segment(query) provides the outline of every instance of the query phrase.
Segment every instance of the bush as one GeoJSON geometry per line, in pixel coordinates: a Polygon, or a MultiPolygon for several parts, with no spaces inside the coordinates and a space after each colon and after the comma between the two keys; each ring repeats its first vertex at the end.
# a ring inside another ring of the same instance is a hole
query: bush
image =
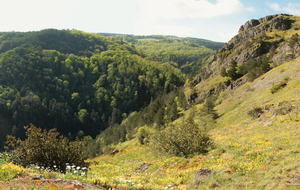
{"type": "Polygon", "coordinates": [[[150,134],[150,130],[146,125],[144,126],[139,128],[138,131],[137,136],[140,143],[140,144],[144,145],[142,144],[146,144],[148,143],[148,139],[150,134]]]}
{"type": "Polygon", "coordinates": [[[222,66],[220,74],[222,77],[226,77],[227,75],[226,69],[227,68],[223,67],[222,66]]]}
{"type": "Polygon", "coordinates": [[[285,76],[284,75],[283,80],[276,84],[275,85],[273,84],[270,90],[271,93],[273,94],[277,92],[279,90],[285,87],[290,79],[290,78],[289,76],[285,76]]]}
{"type": "Polygon", "coordinates": [[[263,113],[263,109],[260,107],[256,107],[254,108],[247,113],[248,115],[254,118],[256,118],[261,117],[259,116],[263,113]]]}
{"type": "Polygon", "coordinates": [[[50,129],[48,132],[44,129],[42,132],[41,128],[38,128],[31,124],[26,127],[25,126],[27,139],[23,141],[19,139],[17,140],[13,135],[8,135],[6,143],[7,145],[6,149],[13,148],[11,160],[15,164],[21,165],[25,167],[33,164],[42,168],[47,169],[53,171],[57,170],[61,172],[65,173],[66,169],[66,163],[67,163],[81,167],[88,167],[88,165],[85,161],[87,158],[83,150],[86,148],[88,136],[82,140],[76,139],[77,141],[69,142],[68,138],[59,135],[56,129],[50,129]]]}
{"type": "Polygon", "coordinates": [[[150,139],[150,146],[153,150],[161,152],[167,152],[167,153],[179,156],[182,155],[186,157],[191,154],[198,153],[205,153],[209,147],[213,148],[214,144],[212,138],[206,133],[204,129],[197,125],[193,121],[189,121],[184,123],[180,126],[171,126],[162,131],[158,131],[151,134],[150,139]]]}

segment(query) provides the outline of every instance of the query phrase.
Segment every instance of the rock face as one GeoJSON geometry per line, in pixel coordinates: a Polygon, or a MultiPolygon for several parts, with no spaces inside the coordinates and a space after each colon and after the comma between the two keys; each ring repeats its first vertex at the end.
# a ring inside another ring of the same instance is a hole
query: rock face
{"type": "MultiPolygon", "coordinates": [[[[277,48],[279,44],[285,41],[281,38],[273,38],[271,42],[264,42],[263,35],[262,39],[258,39],[256,43],[250,44],[250,40],[257,38],[262,35],[267,31],[271,31],[274,29],[283,31],[292,28],[294,20],[290,19],[291,15],[285,15],[283,14],[279,15],[275,15],[267,16],[258,20],[254,19],[245,23],[245,24],[241,26],[237,35],[233,37],[230,41],[219,50],[220,55],[217,54],[213,61],[217,61],[219,66],[223,65],[228,68],[232,60],[239,62],[237,63],[242,63],[247,61],[252,58],[256,58],[264,54],[269,52],[269,51],[273,46],[277,48]]],[[[281,56],[277,56],[276,61],[282,61],[281,56]]],[[[211,61],[207,64],[211,66],[211,61]]]]}
{"type": "MultiPolygon", "coordinates": [[[[284,14],[277,14],[264,17],[265,18],[255,19],[248,21],[243,25],[240,28],[237,35],[235,36],[227,43],[214,55],[210,59],[207,64],[194,79],[193,83],[196,87],[198,83],[204,83],[218,75],[222,67],[229,68],[232,61],[235,61],[241,65],[251,59],[257,59],[265,54],[271,55],[271,48],[273,50],[271,59],[274,65],[282,63],[286,61],[289,54],[293,53],[293,56],[300,56],[300,43],[293,45],[296,47],[291,47],[289,43],[289,38],[285,39],[285,35],[281,36],[276,33],[272,33],[272,35],[266,34],[266,32],[278,31],[295,30],[294,28],[300,28],[295,21],[295,16],[284,14]]],[[[208,96],[215,94],[223,90],[226,92],[233,90],[247,82],[247,77],[242,77],[242,78],[232,83],[228,82],[224,82],[212,85],[207,91],[200,88],[195,88],[191,90],[189,94],[187,94],[187,100],[192,100],[197,99],[203,100],[208,96]]]]}
{"type": "Polygon", "coordinates": [[[227,90],[226,88],[225,92],[229,92],[236,89],[237,88],[242,85],[248,82],[248,79],[246,77],[242,77],[237,80],[229,84],[227,90]]]}

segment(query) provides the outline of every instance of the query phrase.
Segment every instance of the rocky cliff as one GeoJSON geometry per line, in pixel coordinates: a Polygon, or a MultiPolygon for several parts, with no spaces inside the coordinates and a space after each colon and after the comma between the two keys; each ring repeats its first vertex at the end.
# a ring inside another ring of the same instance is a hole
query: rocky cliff
{"type": "Polygon", "coordinates": [[[194,99],[188,96],[191,95],[199,99],[203,99],[208,96],[219,92],[223,90],[229,91],[236,88],[241,85],[245,84],[248,80],[244,78],[233,82],[227,82],[227,80],[222,80],[218,83],[212,83],[210,89],[205,85],[199,83],[208,83],[216,77],[220,77],[220,71],[222,67],[228,68],[233,60],[240,64],[243,64],[251,59],[257,59],[265,54],[270,57],[271,64],[273,67],[282,63],[288,59],[290,54],[293,54],[290,57],[296,57],[300,55],[300,51],[299,42],[292,45],[289,41],[293,34],[297,33],[300,27],[300,17],[284,14],[279,14],[277,15],[272,15],[257,19],[252,19],[241,26],[237,34],[216,53],[209,60],[206,67],[194,78],[193,83],[195,87],[192,91],[187,94],[188,99],[194,99]],[[205,90],[204,91],[203,86],[206,86],[205,90]]]}

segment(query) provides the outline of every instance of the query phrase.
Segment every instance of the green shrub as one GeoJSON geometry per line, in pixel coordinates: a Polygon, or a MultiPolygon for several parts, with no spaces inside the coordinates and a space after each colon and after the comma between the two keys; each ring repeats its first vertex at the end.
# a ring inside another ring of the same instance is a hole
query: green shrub
{"type": "Polygon", "coordinates": [[[263,112],[263,109],[260,107],[256,107],[252,109],[247,113],[247,114],[252,117],[254,118],[258,118],[263,112]]]}
{"type": "Polygon", "coordinates": [[[150,134],[150,130],[146,125],[144,126],[139,128],[138,131],[137,136],[140,143],[140,144],[144,145],[142,144],[146,144],[148,143],[148,139],[150,134]]]}
{"type": "Polygon", "coordinates": [[[227,75],[226,69],[227,68],[223,67],[222,66],[221,71],[220,73],[222,77],[226,77],[227,75]]]}
{"type": "Polygon", "coordinates": [[[199,153],[203,153],[207,152],[208,148],[213,148],[214,144],[212,139],[207,133],[204,129],[194,123],[193,121],[189,120],[188,122],[184,122],[181,126],[170,126],[164,130],[155,132],[151,134],[150,139],[150,147],[155,151],[164,152],[175,155],[180,156],[182,155],[186,157],[191,154],[199,153]]]}
{"type": "Polygon", "coordinates": [[[276,84],[273,84],[270,90],[271,93],[273,94],[277,92],[279,90],[285,87],[290,79],[290,78],[289,76],[285,76],[284,75],[283,80],[276,84]]]}
{"type": "Polygon", "coordinates": [[[286,74],[283,78],[283,81],[289,82],[288,81],[292,79],[287,75],[286,74]]]}
{"type": "Polygon", "coordinates": [[[88,163],[84,162],[87,158],[84,152],[87,142],[88,137],[84,137],[83,141],[78,139],[75,140],[77,141],[69,142],[68,138],[59,135],[56,129],[50,129],[48,132],[44,129],[42,132],[41,128],[38,128],[31,124],[26,127],[25,126],[27,139],[23,141],[19,139],[17,140],[13,135],[8,135],[6,143],[7,145],[6,149],[13,148],[11,159],[13,163],[24,166],[25,167],[33,164],[41,168],[47,169],[53,171],[57,170],[61,172],[65,173],[67,163],[81,167],[88,167],[88,163]]]}

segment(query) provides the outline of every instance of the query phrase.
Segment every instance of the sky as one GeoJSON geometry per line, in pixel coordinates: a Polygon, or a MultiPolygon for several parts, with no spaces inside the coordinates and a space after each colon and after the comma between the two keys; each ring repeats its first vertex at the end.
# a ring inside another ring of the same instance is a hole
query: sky
{"type": "Polygon", "coordinates": [[[196,0],[50,0],[6,0],[1,3],[0,19],[1,17],[0,31],[37,31],[50,28],[61,29],[78,29],[86,32],[101,33],[112,33],[142,35],[173,35],[181,37],[193,37],[206,39],[221,42],[227,42],[238,33],[238,28],[249,20],[256,19],[270,15],[284,13],[300,16],[300,0],[196,0]]]}

